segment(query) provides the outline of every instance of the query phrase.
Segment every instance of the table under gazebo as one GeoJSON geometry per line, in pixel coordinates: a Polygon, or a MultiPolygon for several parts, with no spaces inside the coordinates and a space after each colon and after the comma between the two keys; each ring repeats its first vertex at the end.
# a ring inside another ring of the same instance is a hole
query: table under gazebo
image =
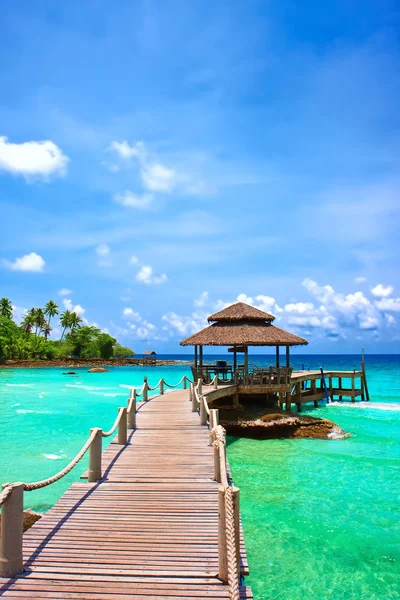
{"type": "Polygon", "coordinates": [[[284,347],[286,355],[285,368],[290,369],[290,347],[308,344],[307,340],[277,327],[272,324],[275,317],[254,307],[241,302],[237,302],[208,317],[209,326],[180,342],[182,346],[194,346],[194,357],[193,374],[204,379],[212,379],[212,375],[222,375],[222,379],[226,379],[229,374],[233,378],[235,374],[247,376],[249,372],[249,355],[248,351],[250,346],[261,347],[276,347],[275,369],[280,369],[280,347],[284,347]],[[218,361],[214,364],[204,365],[203,346],[228,346],[228,352],[233,352],[233,368],[225,361],[218,361]],[[238,354],[243,354],[243,364],[238,364],[238,354]]]}

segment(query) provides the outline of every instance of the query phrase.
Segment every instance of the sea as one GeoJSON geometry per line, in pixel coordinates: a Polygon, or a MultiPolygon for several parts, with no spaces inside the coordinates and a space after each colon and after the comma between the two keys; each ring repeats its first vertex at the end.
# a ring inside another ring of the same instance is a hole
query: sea
{"type": "MultiPolygon", "coordinates": [[[[365,355],[370,402],[325,403],[317,409],[307,405],[306,413],[331,419],[351,435],[341,440],[290,439],[274,440],[256,440],[228,438],[228,456],[235,485],[240,488],[241,512],[251,575],[246,579],[258,600],[400,600],[400,355],[365,355]]],[[[141,386],[146,375],[152,387],[162,377],[173,385],[185,374],[190,376],[190,366],[181,363],[173,366],[151,367],[110,367],[108,373],[88,373],[86,368],[73,368],[77,376],[65,375],[67,368],[0,369],[0,482],[19,481],[30,482],[46,478],[60,470],[73,458],[87,438],[91,427],[111,428],[119,406],[126,405],[130,386],[141,386]]],[[[70,474],[51,486],[25,494],[25,507],[44,512],[52,506],[73,481],[77,481],[88,465],[85,457],[70,474]]],[[[293,368],[349,370],[360,366],[360,357],[349,355],[302,355],[292,356],[293,368]]],[[[257,366],[269,366],[274,359],[271,355],[250,355],[249,362],[257,366]]],[[[205,362],[232,358],[226,355],[205,355],[205,362]]],[[[186,361],[191,358],[186,355],[170,355],[157,357],[186,361]]]]}

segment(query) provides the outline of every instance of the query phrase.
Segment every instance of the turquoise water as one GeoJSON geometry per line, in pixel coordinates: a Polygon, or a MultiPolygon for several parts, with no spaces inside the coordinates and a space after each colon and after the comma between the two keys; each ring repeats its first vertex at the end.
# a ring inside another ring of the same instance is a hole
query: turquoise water
{"type": "MultiPolygon", "coordinates": [[[[368,357],[367,363],[371,402],[353,405],[345,403],[309,410],[310,414],[329,417],[353,435],[345,440],[229,440],[229,458],[235,482],[241,488],[241,508],[251,572],[249,580],[257,599],[314,600],[388,600],[400,598],[400,478],[400,357],[368,357]]],[[[184,366],[151,368],[115,368],[104,374],[89,374],[86,369],[77,369],[78,378],[61,375],[67,369],[48,369],[0,370],[0,481],[33,481],[53,474],[67,464],[86,440],[90,427],[100,426],[107,430],[114,421],[118,406],[125,405],[129,386],[142,384],[144,375],[148,375],[150,385],[154,385],[161,376],[173,384],[190,371],[184,366]]],[[[61,482],[38,491],[25,494],[26,505],[42,511],[52,506],[61,494],[86,468],[85,460],[61,482]]],[[[353,357],[310,357],[295,360],[295,366],[347,369],[359,366],[353,357]]],[[[251,357],[254,364],[269,364],[271,358],[251,357]]]]}

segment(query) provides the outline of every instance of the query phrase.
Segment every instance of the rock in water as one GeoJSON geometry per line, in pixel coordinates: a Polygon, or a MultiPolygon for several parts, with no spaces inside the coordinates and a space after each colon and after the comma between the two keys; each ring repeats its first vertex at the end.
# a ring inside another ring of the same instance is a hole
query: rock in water
{"type": "Polygon", "coordinates": [[[96,367],[88,370],[89,373],[97,373],[108,372],[108,369],[100,367],[96,367]]]}
{"type": "MultiPolygon", "coordinates": [[[[23,532],[27,531],[34,523],[40,519],[43,515],[32,510],[32,509],[28,509],[23,512],[23,532]]],[[[1,530],[1,513],[0,515],[0,532],[1,530]]]]}
{"type": "Polygon", "coordinates": [[[228,434],[238,437],[246,437],[255,439],[298,438],[341,439],[349,435],[333,422],[327,419],[281,411],[277,409],[268,409],[258,406],[246,406],[240,405],[236,408],[230,407],[220,407],[220,423],[226,430],[228,434]]]}

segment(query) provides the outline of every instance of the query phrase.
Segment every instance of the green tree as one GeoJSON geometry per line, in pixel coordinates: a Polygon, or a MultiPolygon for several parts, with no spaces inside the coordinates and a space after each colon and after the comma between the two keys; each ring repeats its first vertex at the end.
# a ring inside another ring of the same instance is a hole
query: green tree
{"type": "Polygon", "coordinates": [[[44,314],[48,316],[48,320],[47,322],[48,326],[50,326],[50,322],[52,317],[59,314],[58,305],[53,301],[51,300],[46,303],[44,311],[44,314]]]}
{"type": "Polygon", "coordinates": [[[12,305],[11,301],[8,298],[4,297],[0,299],[0,315],[5,318],[11,320],[12,318],[13,312],[12,305]]]}
{"type": "Polygon", "coordinates": [[[117,342],[114,345],[113,349],[113,353],[114,357],[125,358],[133,356],[136,353],[131,349],[129,347],[123,346],[117,342]]]}
{"type": "Polygon", "coordinates": [[[28,312],[24,317],[21,324],[21,327],[25,332],[28,336],[31,333],[33,328],[35,324],[35,316],[31,314],[31,311],[28,311],[28,312]]]}
{"type": "Polygon", "coordinates": [[[70,325],[72,332],[76,327],[80,327],[80,325],[83,321],[82,317],[75,312],[72,312],[71,315],[71,320],[70,325]]]}
{"type": "Polygon", "coordinates": [[[60,339],[62,340],[64,336],[66,329],[71,327],[71,323],[72,315],[71,311],[67,310],[66,311],[62,313],[60,319],[60,323],[63,328],[63,331],[60,339]]]}
{"type": "Polygon", "coordinates": [[[100,333],[97,338],[97,344],[99,349],[100,357],[107,359],[111,358],[113,355],[113,349],[115,342],[116,344],[116,339],[106,333],[100,333]]]}
{"type": "Polygon", "coordinates": [[[46,342],[48,340],[48,336],[49,336],[52,330],[52,328],[49,324],[48,322],[45,322],[43,326],[42,324],[41,331],[44,334],[46,342]]]}
{"type": "Polygon", "coordinates": [[[100,357],[100,353],[98,343],[98,338],[101,333],[99,329],[93,326],[81,326],[83,327],[78,327],[73,330],[67,335],[66,340],[72,345],[72,356],[79,358],[93,358],[100,357]]]}
{"type": "Polygon", "coordinates": [[[36,326],[35,334],[37,335],[38,332],[42,330],[46,323],[46,320],[44,312],[42,308],[37,308],[35,314],[35,328],[36,326]]]}

